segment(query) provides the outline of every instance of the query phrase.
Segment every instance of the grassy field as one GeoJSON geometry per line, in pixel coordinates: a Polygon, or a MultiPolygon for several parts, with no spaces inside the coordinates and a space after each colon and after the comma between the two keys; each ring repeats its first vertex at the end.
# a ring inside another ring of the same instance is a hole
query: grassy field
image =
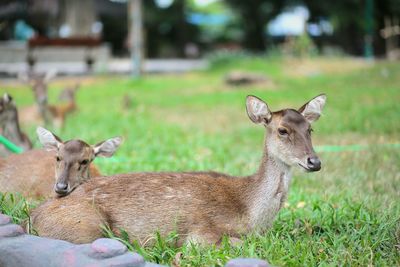
{"type": "MultiPolygon", "coordinates": [[[[294,169],[288,201],[277,217],[273,226],[266,234],[243,236],[244,244],[232,247],[226,242],[219,247],[172,247],[176,236],[161,238],[155,235],[155,246],[143,248],[134,241],[130,244],[125,236],[121,237],[131,248],[138,251],[147,259],[159,263],[186,266],[222,266],[233,257],[256,257],[268,260],[271,264],[279,266],[400,266],[400,146],[400,125],[400,65],[381,62],[373,64],[347,59],[282,60],[270,57],[244,58],[222,58],[215,60],[210,70],[180,75],[151,75],[139,80],[132,80],[125,77],[101,77],[81,79],[82,88],[78,93],[79,111],[69,117],[65,129],[54,131],[65,139],[77,137],[92,143],[116,135],[124,135],[125,141],[114,159],[98,160],[97,163],[105,174],[110,174],[134,171],[193,170],[213,170],[235,175],[248,175],[257,169],[261,155],[264,130],[251,123],[245,112],[245,96],[252,93],[266,100],[272,110],[289,107],[299,107],[312,97],[323,92],[329,97],[323,117],[314,125],[313,141],[323,162],[322,171],[309,174],[294,169]],[[232,88],[224,85],[223,76],[231,70],[255,71],[269,78],[265,84],[232,88]],[[122,107],[123,99],[127,94],[133,101],[129,108],[122,107]],[[179,262],[173,262],[177,253],[183,253],[179,262]],[[363,146],[352,149],[354,144],[363,146]]],[[[7,195],[0,199],[0,211],[11,215],[17,223],[27,217],[27,210],[38,203],[28,203],[22,198],[7,195]]],[[[27,86],[10,82],[1,82],[0,91],[10,92],[20,106],[32,105],[33,97],[27,86]]],[[[75,82],[73,78],[55,80],[50,86],[50,102],[56,102],[56,96],[64,86],[75,82]]],[[[38,146],[34,133],[35,124],[23,126],[38,146]]]]}

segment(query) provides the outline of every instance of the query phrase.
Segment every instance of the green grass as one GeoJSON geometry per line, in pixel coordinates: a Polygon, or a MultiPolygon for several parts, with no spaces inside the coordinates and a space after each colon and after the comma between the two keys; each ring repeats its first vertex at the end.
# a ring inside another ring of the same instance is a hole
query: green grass
{"type": "MultiPolygon", "coordinates": [[[[264,234],[245,236],[242,246],[230,246],[226,241],[219,247],[197,247],[189,245],[179,248],[174,247],[176,235],[161,237],[155,234],[155,245],[143,248],[134,241],[130,243],[124,234],[120,237],[130,248],[139,252],[148,260],[170,265],[178,252],[182,254],[180,266],[222,266],[233,257],[256,257],[266,259],[273,265],[296,266],[368,266],[400,266],[400,147],[384,146],[379,144],[400,143],[400,65],[383,62],[369,65],[347,59],[316,59],[312,61],[281,60],[277,58],[243,56],[235,59],[216,62],[209,71],[177,75],[150,75],[139,80],[131,80],[126,77],[98,77],[93,81],[83,81],[78,96],[79,111],[69,117],[65,129],[54,131],[65,139],[77,137],[92,143],[117,135],[124,135],[125,141],[116,156],[116,160],[98,160],[97,163],[105,174],[139,171],[215,170],[235,175],[247,175],[255,171],[259,163],[262,150],[263,129],[252,124],[245,113],[244,102],[246,95],[253,94],[263,98],[273,110],[288,107],[299,107],[309,99],[322,92],[329,96],[323,118],[314,125],[314,146],[362,144],[371,146],[361,151],[320,152],[324,167],[320,172],[308,174],[295,170],[287,203],[278,215],[272,228],[264,234]],[[223,75],[234,69],[259,72],[266,75],[270,81],[269,85],[229,88],[223,84],[223,75]],[[122,98],[126,93],[133,98],[132,107],[127,110],[122,109],[122,98]]],[[[36,203],[29,203],[22,198],[8,195],[0,200],[0,211],[11,215],[17,223],[27,218],[27,211],[36,203]]],[[[32,95],[25,85],[3,83],[0,91],[9,91],[20,106],[33,104],[32,95]]],[[[71,79],[52,83],[50,89],[51,102],[55,102],[56,96],[63,86],[75,80],[71,79]]],[[[23,126],[38,146],[34,133],[35,124],[23,126]]],[[[105,230],[106,236],[113,236],[112,232],[105,230]]]]}

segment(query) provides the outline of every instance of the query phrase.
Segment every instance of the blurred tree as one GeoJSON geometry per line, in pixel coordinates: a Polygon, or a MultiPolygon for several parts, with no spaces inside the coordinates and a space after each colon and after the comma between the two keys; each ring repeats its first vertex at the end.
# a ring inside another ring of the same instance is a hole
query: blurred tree
{"type": "MultiPolygon", "coordinates": [[[[320,17],[325,17],[329,18],[334,27],[334,38],[331,38],[329,41],[334,43],[343,48],[347,53],[359,55],[363,53],[364,38],[366,30],[365,10],[366,0],[341,0],[331,1],[309,0],[303,0],[304,3],[310,11],[310,20],[316,20],[320,17]]],[[[373,41],[375,53],[382,54],[384,51],[384,44],[383,40],[379,35],[379,31],[383,26],[384,16],[388,16],[400,17],[400,4],[399,0],[381,0],[377,1],[374,1],[373,16],[374,39],[373,41]]]]}
{"type": "Polygon", "coordinates": [[[114,2],[107,0],[96,0],[96,9],[99,19],[103,25],[103,33],[102,37],[104,41],[111,44],[113,54],[117,56],[128,56],[129,54],[127,45],[128,25],[128,21],[127,2],[114,2]]]}
{"type": "MultiPolygon", "coordinates": [[[[159,6],[155,0],[143,0],[143,19],[144,27],[143,31],[144,37],[144,52],[147,57],[178,57],[184,55],[184,49],[187,42],[197,42],[199,33],[198,27],[187,23],[186,18],[187,7],[185,0],[173,0],[169,6],[159,6]]],[[[128,21],[127,12],[127,5],[126,1],[96,0],[98,13],[103,26],[103,39],[112,44],[113,52],[115,55],[124,56],[128,55],[127,38],[128,31],[127,30],[128,21]]]]}
{"type": "Polygon", "coordinates": [[[13,30],[13,26],[16,21],[22,19],[26,20],[27,14],[27,7],[28,3],[27,2],[7,0],[2,0],[0,3],[0,40],[7,40],[13,38],[14,31],[13,30]]]}
{"type": "Polygon", "coordinates": [[[58,4],[60,7],[58,13],[59,22],[58,20],[59,27],[60,26],[68,27],[68,32],[67,36],[62,37],[86,37],[92,35],[92,27],[97,19],[97,17],[94,0],[59,0],[58,4]]]}
{"type": "Polygon", "coordinates": [[[380,1],[375,1],[375,19],[376,23],[375,32],[375,48],[378,52],[385,51],[385,44],[384,40],[380,34],[379,31],[380,29],[384,28],[384,19],[385,17],[389,17],[396,18],[400,20],[400,1],[398,0],[378,0],[380,1]]]}
{"type": "Polygon", "coordinates": [[[266,34],[266,24],[281,12],[285,5],[285,1],[279,0],[249,0],[245,1],[241,0],[224,0],[236,11],[240,18],[244,33],[244,37],[242,41],[244,48],[254,51],[264,51],[266,48],[266,42],[265,38],[266,34]]]}
{"type": "Polygon", "coordinates": [[[206,5],[199,5],[196,0],[187,0],[188,19],[190,23],[198,25],[200,32],[198,42],[206,49],[212,49],[216,47],[228,47],[232,46],[237,47],[237,45],[243,38],[241,24],[236,13],[228,5],[225,1],[217,1],[211,2],[206,5]]]}
{"type": "Polygon", "coordinates": [[[185,0],[174,0],[168,7],[161,7],[157,5],[156,1],[143,1],[144,7],[144,16],[146,52],[148,57],[185,57],[185,46],[190,42],[197,43],[199,34],[199,27],[188,23],[186,19],[187,5],[185,0]]]}

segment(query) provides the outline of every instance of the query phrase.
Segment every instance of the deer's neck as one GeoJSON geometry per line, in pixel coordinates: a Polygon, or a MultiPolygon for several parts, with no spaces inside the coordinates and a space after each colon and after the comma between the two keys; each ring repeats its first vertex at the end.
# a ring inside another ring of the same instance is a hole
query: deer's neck
{"type": "Polygon", "coordinates": [[[72,111],[76,109],[76,103],[74,98],[71,98],[68,103],[68,107],[69,111],[72,111]]]}
{"type": "Polygon", "coordinates": [[[2,128],[2,132],[3,136],[4,136],[14,143],[18,145],[22,144],[24,141],[24,136],[20,129],[18,118],[18,114],[16,110],[12,115],[12,118],[5,123],[2,128]]]}
{"type": "Polygon", "coordinates": [[[258,171],[255,175],[253,175],[247,190],[247,200],[249,204],[248,208],[249,210],[249,226],[253,229],[262,229],[271,225],[275,216],[283,205],[286,198],[289,187],[290,179],[291,178],[290,167],[278,159],[272,156],[268,151],[267,145],[265,142],[265,149],[262,161],[258,171]]]}

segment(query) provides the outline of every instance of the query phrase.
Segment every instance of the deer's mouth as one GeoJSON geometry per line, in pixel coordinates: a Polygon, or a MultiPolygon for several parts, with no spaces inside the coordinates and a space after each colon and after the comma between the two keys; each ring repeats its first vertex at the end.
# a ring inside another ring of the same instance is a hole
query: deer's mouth
{"type": "Polygon", "coordinates": [[[321,169],[320,165],[316,167],[312,167],[306,166],[300,163],[297,164],[302,167],[306,172],[315,172],[320,170],[321,169]]]}
{"type": "Polygon", "coordinates": [[[68,195],[69,192],[67,191],[64,192],[63,190],[63,192],[57,191],[56,192],[57,197],[63,197],[67,195],[68,195]]]}
{"type": "Polygon", "coordinates": [[[73,187],[72,190],[69,186],[65,189],[62,189],[62,190],[55,188],[55,190],[54,190],[57,196],[58,197],[62,197],[66,196],[71,193],[74,189],[73,187]]]}
{"type": "Polygon", "coordinates": [[[308,172],[310,172],[314,171],[314,170],[300,163],[298,163],[298,165],[308,172]]]}

